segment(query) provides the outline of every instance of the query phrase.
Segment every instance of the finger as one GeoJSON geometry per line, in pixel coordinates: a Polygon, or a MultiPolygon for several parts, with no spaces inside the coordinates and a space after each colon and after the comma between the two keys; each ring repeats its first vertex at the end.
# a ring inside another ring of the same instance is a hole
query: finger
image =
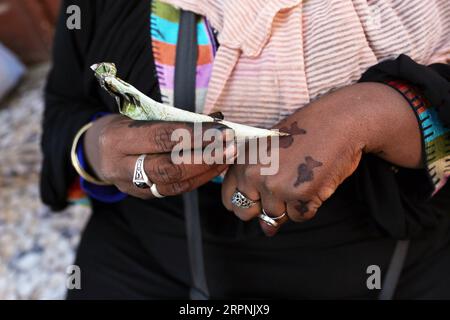
{"type": "Polygon", "coordinates": [[[158,185],[157,183],[157,188],[160,194],[164,196],[172,196],[177,195],[191,191],[205,184],[221,174],[224,171],[229,167],[225,163],[224,165],[220,165],[196,177],[183,181],[176,182],[171,184],[163,185],[165,184],[158,185]]]}
{"type": "Polygon", "coordinates": [[[286,213],[286,206],[285,202],[267,193],[263,192],[261,194],[261,203],[265,213],[270,217],[274,219],[278,226],[273,226],[260,219],[260,225],[264,233],[268,236],[274,236],[278,232],[282,225],[288,221],[289,219],[286,213]]]}
{"type": "MultiPolygon", "coordinates": [[[[182,181],[170,184],[156,184],[158,190],[161,195],[166,196],[172,196],[177,195],[194,190],[195,189],[208,182],[214,178],[222,173],[229,166],[225,165],[218,166],[198,176],[185,181],[182,181]]],[[[139,188],[133,184],[132,177],[128,180],[122,180],[115,186],[122,192],[138,198],[145,199],[151,199],[155,197],[148,188],[144,189],[139,188]]]]}
{"type": "Polygon", "coordinates": [[[134,197],[146,200],[151,199],[156,197],[150,192],[149,188],[144,189],[140,188],[139,188],[130,180],[124,181],[126,180],[121,180],[115,184],[116,188],[118,188],[121,192],[134,197]]]}
{"type": "Polygon", "coordinates": [[[127,123],[123,123],[115,128],[114,136],[118,138],[111,142],[117,146],[111,146],[119,149],[122,153],[135,155],[146,154],[165,153],[170,152],[176,147],[181,147],[184,149],[190,149],[203,148],[211,144],[211,139],[203,139],[204,133],[208,131],[209,135],[219,138],[223,141],[227,141],[231,135],[225,132],[232,130],[220,123],[215,122],[199,124],[176,122],[146,121],[128,121],[127,123]]]}
{"type": "Polygon", "coordinates": [[[236,190],[237,186],[237,180],[236,173],[233,167],[232,169],[229,169],[223,181],[221,190],[222,202],[225,208],[229,211],[233,211],[233,205],[231,201],[233,195],[236,190]]]}
{"type": "MultiPolygon", "coordinates": [[[[146,155],[144,163],[144,170],[150,185],[157,184],[159,192],[165,196],[176,195],[192,190],[204,184],[210,180],[218,176],[227,169],[229,165],[227,163],[219,165],[174,165],[170,160],[170,155],[166,154],[158,155],[146,155]]],[[[118,166],[114,173],[114,179],[116,186],[123,192],[141,198],[147,199],[152,197],[148,190],[137,187],[133,182],[134,176],[134,168],[137,162],[138,157],[134,156],[128,156],[124,160],[125,165],[118,166]]]]}
{"type": "MultiPolygon", "coordinates": [[[[238,191],[248,199],[256,203],[249,208],[242,208],[236,205],[232,205],[232,209],[236,216],[240,219],[244,221],[248,221],[258,217],[262,210],[260,201],[261,197],[258,189],[253,185],[248,183],[246,179],[237,179],[237,186],[233,193],[237,191],[238,191]]],[[[233,195],[232,193],[230,201],[233,195]]]]}
{"type": "MultiPolygon", "coordinates": [[[[157,184],[170,184],[191,179],[210,171],[213,171],[224,164],[229,163],[229,160],[235,157],[235,149],[230,149],[225,151],[225,154],[218,164],[209,164],[203,163],[195,164],[193,160],[190,162],[178,164],[174,164],[172,160],[171,154],[159,154],[147,155],[144,162],[144,169],[150,181],[157,184]]],[[[135,166],[138,156],[127,156],[125,162],[129,172],[126,177],[133,176],[135,166]]]]}
{"type": "Polygon", "coordinates": [[[316,214],[321,203],[316,201],[307,200],[303,199],[304,200],[298,200],[286,203],[287,214],[290,220],[294,222],[305,222],[313,218],[316,214]]]}

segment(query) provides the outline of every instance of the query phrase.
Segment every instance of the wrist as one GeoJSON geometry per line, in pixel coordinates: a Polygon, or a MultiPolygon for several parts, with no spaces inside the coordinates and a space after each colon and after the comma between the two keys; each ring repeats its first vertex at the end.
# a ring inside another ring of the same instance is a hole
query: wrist
{"type": "Polygon", "coordinates": [[[85,132],[92,126],[92,123],[88,123],[80,129],[76,135],[72,144],[71,151],[71,158],[72,166],[81,177],[86,180],[99,185],[108,185],[103,181],[101,181],[95,177],[90,173],[86,170],[86,166],[84,158],[83,153],[82,143],[85,132]]]}
{"type": "Polygon", "coordinates": [[[115,114],[110,114],[97,119],[92,122],[92,126],[87,130],[84,136],[83,143],[83,151],[85,156],[86,164],[91,170],[94,175],[99,178],[103,180],[100,169],[100,156],[99,151],[100,137],[102,132],[110,123],[116,119],[122,116],[115,114]]]}
{"type": "Polygon", "coordinates": [[[355,119],[358,134],[362,142],[364,153],[369,153],[378,154],[383,153],[390,141],[391,134],[396,134],[399,128],[397,116],[392,112],[401,105],[403,111],[407,105],[406,101],[391,88],[386,85],[379,83],[363,83],[354,85],[361,95],[358,97],[359,103],[355,103],[352,109],[355,119]]]}
{"type": "Polygon", "coordinates": [[[421,166],[422,161],[421,152],[422,148],[421,141],[421,135],[417,118],[409,103],[410,102],[395,89],[386,84],[380,83],[362,83],[358,86],[364,85],[364,103],[359,104],[356,114],[363,119],[360,132],[362,138],[364,142],[364,152],[376,154],[382,158],[392,163],[403,167],[416,168],[421,166]]]}

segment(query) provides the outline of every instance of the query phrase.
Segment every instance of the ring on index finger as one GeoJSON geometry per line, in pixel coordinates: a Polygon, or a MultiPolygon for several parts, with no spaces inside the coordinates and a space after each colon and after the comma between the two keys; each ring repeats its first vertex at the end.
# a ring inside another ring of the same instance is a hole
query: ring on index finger
{"type": "Polygon", "coordinates": [[[136,161],[134,170],[133,179],[133,184],[137,187],[141,189],[146,189],[150,188],[153,184],[149,179],[144,169],[144,164],[146,156],[145,154],[140,156],[139,156],[136,161]]]}

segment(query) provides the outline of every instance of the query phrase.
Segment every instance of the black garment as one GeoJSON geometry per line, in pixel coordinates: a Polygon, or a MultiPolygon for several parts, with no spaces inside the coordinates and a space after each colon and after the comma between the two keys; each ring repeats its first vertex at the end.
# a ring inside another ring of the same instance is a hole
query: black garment
{"type": "Polygon", "coordinates": [[[433,106],[437,108],[442,120],[445,124],[450,125],[450,65],[440,64],[433,64],[429,66],[419,65],[406,55],[400,55],[397,59],[385,61],[369,69],[362,77],[361,81],[374,81],[383,82],[391,79],[404,80],[414,85],[420,89],[433,106]]]}
{"type": "MultiPolygon", "coordinates": [[[[376,298],[379,292],[368,290],[366,286],[366,268],[370,265],[378,265],[385,271],[395,244],[394,240],[379,235],[364,210],[356,213],[351,203],[342,201],[336,197],[327,202],[318,218],[304,224],[289,224],[273,239],[267,238],[260,233],[257,223],[243,223],[217,204],[221,186],[211,184],[201,188],[201,208],[204,231],[205,266],[211,298],[299,298],[303,299],[326,298],[376,298]],[[347,210],[353,210],[352,214],[346,215],[347,210]]],[[[152,205],[130,197],[118,206],[108,206],[95,202],[93,215],[87,227],[80,245],[76,262],[82,269],[82,291],[69,291],[68,299],[88,299],[109,298],[132,299],[185,299],[189,298],[190,277],[181,201],[154,201],[152,205]]],[[[448,222],[444,228],[426,233],[412,242],[405,268],[396,294],[396,298],[450,298],[448,269],[450,263],[448,230],[448,222]]]]}
{"type": "MultiPolygon", "coordinates": [[[[430,188],[429,181],[422,170],[402,170],[396,175],[390,165],[374,156],[364,156],[358,169],[323,206],[313,220],[300,224],[288,223],[275,238],[269,239],[262,234],[256,221],[244,223],[221,207],[220,186],[210,183],[199,189],[205,249],[205,264],[210,292],[213,298],[235,297],[272,298],[375,298],[379,292],[368,290],[366,268],[376,264],[385,272],[397,238],[412,238],[410,250],[396,296],[406,298],[450,297],[450,247],[448,186],[430,202],[423,196],[430,188]]],[[[63,10],[70,4],[80,5],[82,14],[82,29],[70,31],[66,28],[64,14],[60,22],[55,42],[54,65],[47,86],[43,141],[44,160],[41,183],[43,201],[56,209],[66,207],[67,188],[76,176],[70,164],[69,151],[75,132],[98,111],[117,111],[113,100],[99,86],[88,67],[95,62],[110,61],[117,63],[119,76],[153,98],[159,100],[160,96],[152,54],[149,30],[150,1],[96,1],[65,1],[63,10]]],[[[187,298],[190,282],[181,196],[147,201],[129,197],[120,203],[111,205],[93,202],[93,215],[84,234],[78,253],[77,262],[82,268],[82,290],[69,292],[69,298],[187,298]]]]}

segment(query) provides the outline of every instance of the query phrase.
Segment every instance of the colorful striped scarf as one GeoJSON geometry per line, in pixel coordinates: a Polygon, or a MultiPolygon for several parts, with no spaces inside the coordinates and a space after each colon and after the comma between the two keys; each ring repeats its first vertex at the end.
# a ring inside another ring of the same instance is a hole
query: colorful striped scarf
{"type": "MultiPolygon", "coordinates": [[[[151,30],[152,46],[162,99],[162,102],[173,106],[174,96],[174,75],[176,55],[176,47],[178,36],[180,14],[179,10],[171,6],[158,1],[152,1],[151,20],[151,30]]],[[[199,18],[197,27],[198,47],[197,75],[196,80],[196,111],[200,113],[202,112],[211,75],[216,46],[212,30],[205,18],[199,18]]]]}

